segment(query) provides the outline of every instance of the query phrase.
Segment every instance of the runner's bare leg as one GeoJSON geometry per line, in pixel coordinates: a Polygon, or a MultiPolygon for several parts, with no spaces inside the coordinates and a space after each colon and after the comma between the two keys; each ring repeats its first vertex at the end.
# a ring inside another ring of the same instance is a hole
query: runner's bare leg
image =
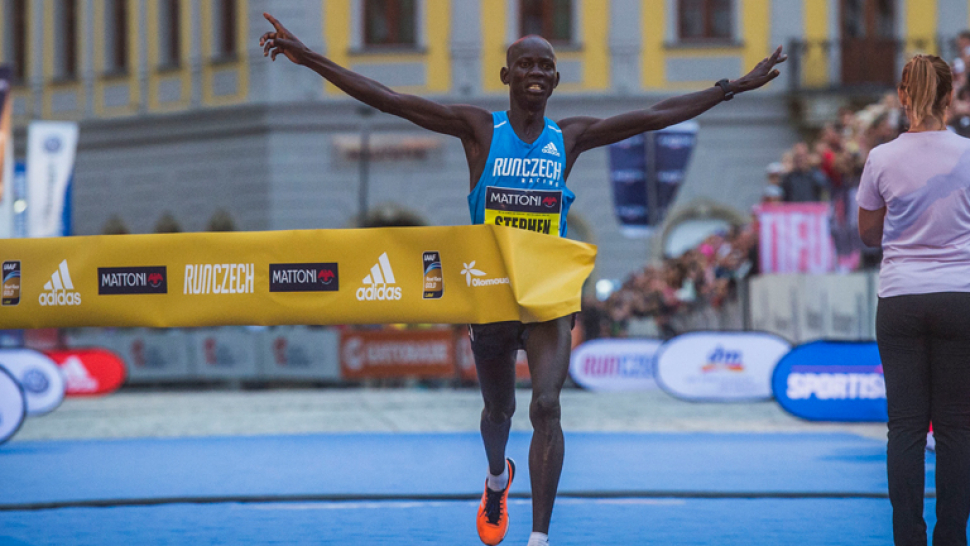
{"type": "Polygon", "coordinates": [[[529,458],[531,485],[533,501],[533,532],[548,533],[549,526],[563,464],[564,450],[564,440],[561,425],[560,393],[568,373],[571,344],[571,317],[567,316],[547,322],[538,324],[531,329],[527,343],[527,350],[533,393],[530,408],[530,418],[534,429],[529,458]]]}
{"type": "Polygon", "coordinates": [[[506,467],[505,456],[512,416],[515,410],[515,365],[516,351],[510,351],[506,357],[481,362],[476,358],[476,367],[485,407],[482,412],[480,429],[491,474],[497,476],[502,474],[506,467]]]}

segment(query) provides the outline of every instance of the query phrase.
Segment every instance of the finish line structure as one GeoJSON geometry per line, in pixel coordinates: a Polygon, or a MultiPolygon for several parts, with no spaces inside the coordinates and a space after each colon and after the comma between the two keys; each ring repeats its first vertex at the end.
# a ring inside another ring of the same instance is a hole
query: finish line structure
{"type": "Polygon", "coordinates": [[[488,225],[472,226],[93,236],[40,239],[6,239],[0,245],[3,278],[0,329],[67,327],[198,327],[228,325],[431,323],[482,323],[512,320],[538,323],[579,311],[582,285],[593,269],[596,246],[518,229],[488,225]]]}

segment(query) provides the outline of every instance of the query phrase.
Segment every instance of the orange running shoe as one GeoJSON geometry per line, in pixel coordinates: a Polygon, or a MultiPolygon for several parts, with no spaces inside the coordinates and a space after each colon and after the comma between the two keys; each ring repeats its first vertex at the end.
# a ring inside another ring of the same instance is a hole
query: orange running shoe
{"type": "Polygon", "coordinates": [[[501,491],[494,491],[488,488],[486,480],[485,492],[482,497],[477,517],[477,527],[480,538],[485,545],[494,546],[502,542],[508,532],[509,522],[507,507],[508,493],[515,474],[515,463],[510,459],[506,459],[509,475],[508,483],[505,489],[501,491]]]}

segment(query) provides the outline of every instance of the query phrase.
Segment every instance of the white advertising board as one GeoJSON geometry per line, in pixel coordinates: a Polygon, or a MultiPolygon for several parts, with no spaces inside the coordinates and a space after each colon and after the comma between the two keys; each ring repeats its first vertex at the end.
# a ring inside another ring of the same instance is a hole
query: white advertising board
{"type": "Polygon", "coordinates": [[[61,370],[52,359],[37,351],[26,349],[5,349],[0,351],[0,365],[7,369],[18,381],[23,388],[27,404],[27,412],[29,416],[38,416],[51,412],[61,404],[65,396],[66,381],[61,370]]]}
{"type": "Polygon", "coordinates": [[[198,377],[217,379],[253,379],[257,377],[258,371],[259,346],[262,342],[264,332],[247,330],[241,327],[227,327],[215,329],[199,329],[191,333],[191,350],[198,377]]]}
{"type": "Polygon", "coordinates": [[[0,365],[0,445],[12,437],[19,429],[22,424],[27,412],[26,398],[22,387],[10,372],[0,365]]]}
{"type": "Polygon", "coordinates": [[[129,374],[128,381],[133,384],[151,382],[182,381],[190,379],[193,374],[189,353],[190,335],[183,330],[171,329],[152,330],[148,329],[128,329],[113,334],[114,340],[112,347],[125,361],[129,374]]]}
{"type": "Polygon", "coordinates": [[[263,338],[262,351],[263,370],[260,376],[275,379],[340,380],[339,349],[340,332],[333,329],[310,328],[299,326],[285,326],[270,329],[263,338]]]}
{"type": "Polygon", "coordinates": [[[584,388],[595,391],[631,391],[652,389],[657,387],[654,375],[654,366],[656,353],[662,344],[661,340],[647,339],[604,339],[585,342],[572,351],[570,366],[570,375],[577,384],[584,388]]]}
{"type": "Polygon", "coordinates": [[[657,354],[656,378],[660,387],[677,398],[696,401],[742,401],[767,400],[772,398],[771,377],[776,364],[792,348],[788,342],[772,334],[753,332],[694,332],[675,337],[662,345],[657,354]]]}

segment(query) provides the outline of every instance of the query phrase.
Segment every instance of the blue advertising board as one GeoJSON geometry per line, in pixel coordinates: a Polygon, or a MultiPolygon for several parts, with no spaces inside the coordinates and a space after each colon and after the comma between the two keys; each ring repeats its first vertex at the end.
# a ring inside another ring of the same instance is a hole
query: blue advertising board
{"type": "Polygon", "coordinates": [[[879,352],[875,342],[817,341],[795,347],[779,361],[772,378],[772,386],[775,398],[783,409],[796,416],[811,421],[864,422],[884,422],[888,421],[885,384],[879,352]]]}

